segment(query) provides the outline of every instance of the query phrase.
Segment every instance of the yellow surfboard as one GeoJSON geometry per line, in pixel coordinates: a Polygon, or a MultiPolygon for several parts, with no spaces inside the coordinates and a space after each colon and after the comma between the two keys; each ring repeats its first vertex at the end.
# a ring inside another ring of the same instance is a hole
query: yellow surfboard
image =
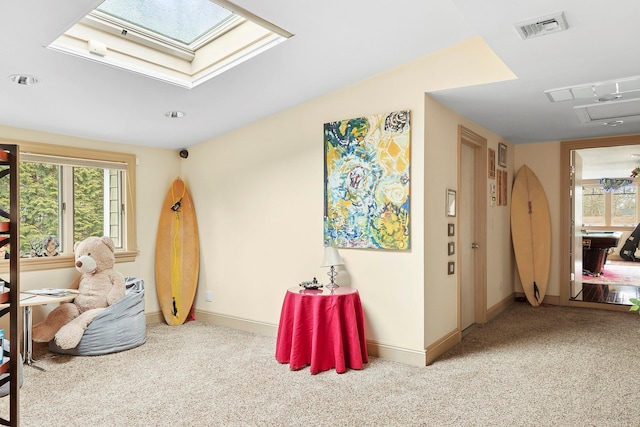
{"type": "Polygon", "coordinates": [[[524,291],[527,299],[531,305],[537,306],[541,304],[546,293],[550,269],[551,241],[551,227],[549,207],[545,192],[537,176],[528,166],[524,165],[519,170],[513,185],[511,201],[511,231],[517,267],[524,291]]]}
{"type": "Polygon", "coordinates": [[[163,202],[157,233],[155,255],[155,278],[158,298],[165,321],[171,326],[183,324],[190,314],[196,291],[199,272],[199,240],[195,209],[186,185],[181,179],[177,177],[173,182],[163,202]]]}

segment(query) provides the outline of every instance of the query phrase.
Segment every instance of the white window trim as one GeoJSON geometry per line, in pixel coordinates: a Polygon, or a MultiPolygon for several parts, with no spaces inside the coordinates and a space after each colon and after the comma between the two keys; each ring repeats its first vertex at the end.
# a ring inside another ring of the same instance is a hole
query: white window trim
{"type": "MultiPolygon", "coordinates": [[[[123,249],[115,252],[116,263],[129,262],[135,261],[139,253],[137,243],[136,202],[136,158],[134,154],[114,152],[83,148],[16,140],[3,139],[4,143],[19,145],[19,153],[29,153],[35,155],[55,156],[72,160],[85,161],[91,165],[101,164],[105,167],[111,167],[103,165],[110,164],[97,162],[113,162],[127,165],[127,177],[124,190],[125,221],[123,225],[123,249]]],[[[32,271],[74,267],[75,261],[72,251],[55,257],[21,258],[20,263],[21,271],[32,271]]],[[[0,259],[0,273],[8,273],[8,262],[0,259]]]]}
{"type": "MultiPolygon", "coordinates": [[[[590,230],[611,230],[611,229],[624,231],[625,230],[632,230],[637,226],[617,225],[611,224],[611,215],[612,209],[611,192],[604,192],[605,200],[605,210],[604,214],[605,218],[605,224],[601,225],[591,225],[587,224],[584,226],[590,230]]],[[[630,185],[636,188],[636,219],[640,222],[640,187],[637,181],[630,185]]],[[[602,188],[602,185],[596,180],[584,180],[582,184],[583,187],[595,187],[602,188]]]]}

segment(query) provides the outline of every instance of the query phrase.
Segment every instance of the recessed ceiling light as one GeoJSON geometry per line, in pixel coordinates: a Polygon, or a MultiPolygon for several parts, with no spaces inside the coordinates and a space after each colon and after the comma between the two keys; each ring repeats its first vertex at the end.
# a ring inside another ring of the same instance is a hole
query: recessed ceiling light
{"type": "Polygon", "coordinates": [[[17,84],[24,85],[32,85],[37,83],[38,79],[35,77],[30,75],[14,74],[15,75],[10,75],[8,78],[13,82],[17,84]]]}
{"type": "Polygon", "coordinates": [[[621,120],[615,120],[617,121],[606,122],[602,124],[612,127],[614,127],[620,125],[624,123],[625,122],[621,120]]]}
{"type": "Polygon", "coordinates": [[[169,118],[181,118],[185,116],[185,113],[181,111],[169,111],[165,113],[165,116],[169,118]]]}

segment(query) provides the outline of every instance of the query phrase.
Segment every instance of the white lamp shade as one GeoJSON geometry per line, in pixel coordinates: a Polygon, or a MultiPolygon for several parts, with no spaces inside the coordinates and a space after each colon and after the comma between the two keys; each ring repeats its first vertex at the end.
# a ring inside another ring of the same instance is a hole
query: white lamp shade
{"type": "Polygon", "coordinates": [[[344,265],[344,262],[339,253],[337,249],[333,247],[324,247],[324,254],[322,262],[321,267],[328,267],[340,265],[344,265]]]}

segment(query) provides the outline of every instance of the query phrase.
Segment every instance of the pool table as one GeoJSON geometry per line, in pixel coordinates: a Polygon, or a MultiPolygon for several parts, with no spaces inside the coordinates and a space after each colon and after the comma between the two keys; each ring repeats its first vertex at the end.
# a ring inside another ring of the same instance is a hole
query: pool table
{"type": "Polygon", "coordinates": [[[600,275],[606,259],[609,248],[616,248],[619,244],[623,232],[587,232],[583,233],[582,237],[583,249],[583,269],[596,276],[600,275]]]}

